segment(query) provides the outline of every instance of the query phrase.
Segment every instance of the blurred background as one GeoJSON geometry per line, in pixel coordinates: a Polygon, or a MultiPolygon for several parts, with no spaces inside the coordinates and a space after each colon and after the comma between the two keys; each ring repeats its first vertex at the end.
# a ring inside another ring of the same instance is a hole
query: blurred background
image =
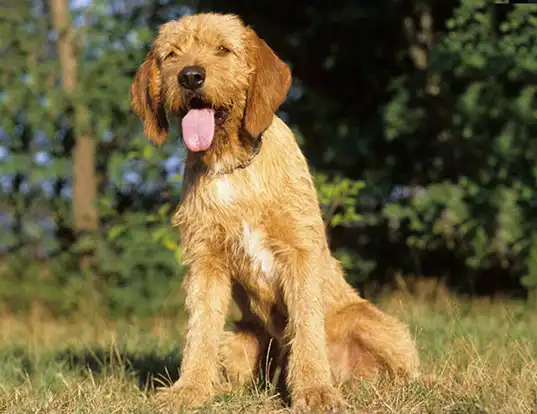
{"type": "Polygon", "coordinates": [[[184,152],[176,129],[162,148],[153,147],[143,136],[141,123],[130,109],[130,83],[160,23],[197,11],[225,11],[240,14],[293,69],[294,85],[279,114],[294,130],[314,173],[332,249],[342,261],[352,284],[370,299],[398,289],[427,299],[446,294],[493,297],[516,297],[537,308],[537,9],[531,5],[497,5],[485,0],[398,0],[382,1],[256,0],[145,1],[137,0],[2,0],[0,20],[0,312],[63,315],[96,310],[111,317],[176,314],[182,308],[181,284],[183,271],[178,230],[171,228],[170,218],[179,200],[184,152]]]}

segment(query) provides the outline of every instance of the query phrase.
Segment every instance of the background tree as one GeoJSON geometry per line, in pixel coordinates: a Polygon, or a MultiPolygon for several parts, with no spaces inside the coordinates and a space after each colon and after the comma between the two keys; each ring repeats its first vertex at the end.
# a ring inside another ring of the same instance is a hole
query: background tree
{"type": "MultiPolygon", "coordinates": [[[[62,75],[62,84],[67,96],[71,99],[74,114],[74,118],[71,122],[75,130],[75,142],[72,154],[73,165],[72,178],[72,205],[74,220],[73,229],[78,233],[85,231],[95,231],[98,227],[97,195],[96,168],[95,161],[96,141],[90,134],[88,120],[88,110],[83,103],[77,103],[77,60],[74,49],[71,15],[68,2],[64,0],[50,0],[50,6],[53,25],[56,36],[57,51],[62,75]]],[[[88,266],[86,260],[82,267],[88,266]]]]}

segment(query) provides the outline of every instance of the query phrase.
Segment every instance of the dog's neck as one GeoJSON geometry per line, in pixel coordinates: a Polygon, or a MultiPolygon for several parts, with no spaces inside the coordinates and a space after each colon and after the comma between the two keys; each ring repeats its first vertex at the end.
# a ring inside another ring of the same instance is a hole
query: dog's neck
{"type": "Polygon", "coordinates": [[[251,148],[251,152],[245,160],[239,162],[234,166],[227,168],[223,168],[219,171],[213,172],[217,175],[221,175],[228,174],[234,171],[234,170],[247,168],[253,161],[255,157],[259,154],[261,148],[262,142],[262,136],[255,140],[251,148]]]}
{"type": "Polygon", "coordinates": [[[199,154],[189,153],[187,160],[187,167],[197,175],[217,176],[229,174],[236,170],[247,168],[254,160],[259,153],[263,142],[262,135],[256,138],[251,136],[246,131],[242,130],[234,139],[226,135],[220,137],[213,147],[203,153],[199,154]]]}

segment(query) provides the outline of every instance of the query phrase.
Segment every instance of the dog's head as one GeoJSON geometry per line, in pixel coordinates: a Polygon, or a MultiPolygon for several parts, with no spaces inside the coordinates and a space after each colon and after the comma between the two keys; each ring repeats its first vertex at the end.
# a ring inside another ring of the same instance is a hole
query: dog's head
{"type": "Polygon", "coordinates": [[[143,121],[145,135],[155,143],[161,143],[168,137],[168,125],[167,114],[180,116],[182,120],[183,140],[191,152],[207,151],[216,139],[223,140],[243,129],[252,137],[257,138],[271,124],[274,113],[283,102],[290,86],[291,76],[289,68],[253,30],[244,26],[240,19],[233,15],[207,13],[183,17],[161,26],[153,47],[140,67],[133,82],[131,92],[133,109],[143,121]]]}

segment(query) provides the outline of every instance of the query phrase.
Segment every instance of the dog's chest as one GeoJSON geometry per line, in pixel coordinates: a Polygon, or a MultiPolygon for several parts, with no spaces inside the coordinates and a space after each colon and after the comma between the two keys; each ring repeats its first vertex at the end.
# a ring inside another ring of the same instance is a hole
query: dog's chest
{"type": "MultiPolygon", "coordinates": [[[[221,246],[225,256],[230,265],[229,269],[236,269],[234,277],[249,290],[272,291],[276,275],[276,262],[269,238],[265,230],[261,216],[267,216],[267,208],[262,199],[261,191],[263,187],[260,180],[250,172],[243,171],[239,177],[226,175],[213,179],[190,194],[179,209],[185,222],[190,223],[194,221],[192,217],[200,216],[199,212],[203,210],[205,219],[203,224],[198,226],[192,225],[187,226],[190,233],[196,234],[195,239],[210,238],[223,241],[221,246]]],[[[219,248],[213,243],[213,247],[219,248]]]]}
{"type": "Polygon", "coordinates": [[[221,223],[230,230],[229,223],[233,223],[234,228],[232,232],[234,234],[233,241],[235,245],[232,256],[243,256],[241,257],[230,257],[229,260],[247,263],[247,271],[268,280],[273,279],[275,265],[274,256],[269,245],[267,235],[261,223],[248,217],[250,213],[255,214],[256,210],[260,210],[261,206],[255,196],[260,189],[259,183],[255,175],[247,175],[247,180],[235,182],[232,178],[225,176],[217,178],[212,184],[213,205],[218,209],[226,211],[230,217],[227,224],[221,223]],[[245,188],[249,189],[246,193],[245,188]]]}
{"type": "Polygon", "coordinates": [[[276,300],[278,288],[278,276],[276,259],[270,245],[266,234],[263,230],[263,226],[249,224],[247,220],[242,220],[239,234],[236,240],[236,247],[232,250],[233,254],[227,259],[236,264],[238,271],[232,275],[233,279],[241,285],[250,296],[250,305],[254,308],[263,307],[263,304],[272,303],[276,300]]]}
{"type": "Polygon", "coordinates": [[[240,249],[250,263],[250,270],[255,273],[260,273],[266,280],[273,280],[275,269],[275,260],[273,254],[268,245],[266,235],[261,229],[250,226],[246,221],[242,221],[242,227],[241,236],[239,240],[240,249]]]}

